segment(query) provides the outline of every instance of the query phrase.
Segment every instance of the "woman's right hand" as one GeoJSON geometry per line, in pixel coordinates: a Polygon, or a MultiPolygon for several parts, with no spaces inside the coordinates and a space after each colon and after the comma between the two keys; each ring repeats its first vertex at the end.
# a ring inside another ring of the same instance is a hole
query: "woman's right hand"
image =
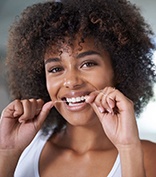
{"type": "Polygon", "coordinates": [[[51,101],[44,104],[43,100],[39,99],[29,99],[25,100],[16,100],[12,102],[3,110],[0,121],[0,151],[6,153],[7,151],[9,152],[11,151],[15,153],[15,152],[20,154],[29,144],[33,139],[41,127],[48,114],[50,110],[53,106],[53,102],[51,101]]]}

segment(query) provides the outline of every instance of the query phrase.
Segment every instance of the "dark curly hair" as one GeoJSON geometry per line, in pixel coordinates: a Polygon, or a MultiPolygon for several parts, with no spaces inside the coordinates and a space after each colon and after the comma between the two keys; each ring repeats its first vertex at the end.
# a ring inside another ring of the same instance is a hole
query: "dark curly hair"
{"type": "MultiPolygon", "coordinates": [[[[50,47],[54,46],[58,48],[65,42],[71,46],[77,35],[80,34],[81,38],[80,47],[87,37],[93,37],[95,41],[95,45],[99,45],[106,49],[110,54],[115,75],[116,87],[118,89],[134,102],[135,110],[138,116],[144,107],[153,95],[153,85],[156,81],[155,67],[152,58],[152,52],[155,48],[154,44],[150,41],[153,34],[149,26],[141,15],[139,9],[128,1],[124,0],[62,0],[60,1],[51,1],[39,3],[26,8],[21,15],[13,24],[10,30],[8,44],[7,60],[8,78],[12,99],[18,99],[41,98],[46,102],[50,100],[46,87],[45,71],[44,66],[44,56],[50,47]]],[[[50,127],[55,124],[55,130],[56,132],[60,131],[65,124],[64,118],[59,114],[55,108],[52,108],[49,117],[53,116],[53,119],[46,119],[45,127],[50,127]]]]}

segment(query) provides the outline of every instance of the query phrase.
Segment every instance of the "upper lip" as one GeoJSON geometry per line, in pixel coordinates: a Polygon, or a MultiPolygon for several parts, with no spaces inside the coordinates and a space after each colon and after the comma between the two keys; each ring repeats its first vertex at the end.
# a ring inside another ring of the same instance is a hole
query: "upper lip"
{"type": "Polygon", "coordinates": [[[74,91],[66,93],[62,98],[61,96],[61,100],[63,100],[67,98],[74,98],[84,96],[89,95],[90,92],[88,91],[83,91],[75,92],[74,91]]]}

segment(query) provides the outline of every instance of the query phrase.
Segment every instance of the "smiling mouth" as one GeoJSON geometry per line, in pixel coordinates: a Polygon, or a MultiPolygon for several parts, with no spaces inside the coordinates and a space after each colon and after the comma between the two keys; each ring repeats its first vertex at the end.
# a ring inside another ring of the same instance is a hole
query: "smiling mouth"
{"type": "Polygon", "coordinates": [[[86,96],[82,96],[78,97],[66,98],[63,98],[63,101],[65,101],[67,105],[72,106],[74,106],[81,103],[84,103],[86,99],[86,96]]]}

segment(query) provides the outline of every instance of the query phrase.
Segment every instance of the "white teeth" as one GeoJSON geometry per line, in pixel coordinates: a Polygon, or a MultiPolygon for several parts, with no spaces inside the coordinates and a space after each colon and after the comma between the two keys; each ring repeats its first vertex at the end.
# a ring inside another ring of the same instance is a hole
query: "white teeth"
{"type": "Polygon", "coordinates": [[[78,102],[83,101],[85,100],[85,96],[80,96],[82,97],[78,97],[74,98],[75,97],[70,98],[66,98],[67,102],[70,103],[74,103],[78,102]]]}

